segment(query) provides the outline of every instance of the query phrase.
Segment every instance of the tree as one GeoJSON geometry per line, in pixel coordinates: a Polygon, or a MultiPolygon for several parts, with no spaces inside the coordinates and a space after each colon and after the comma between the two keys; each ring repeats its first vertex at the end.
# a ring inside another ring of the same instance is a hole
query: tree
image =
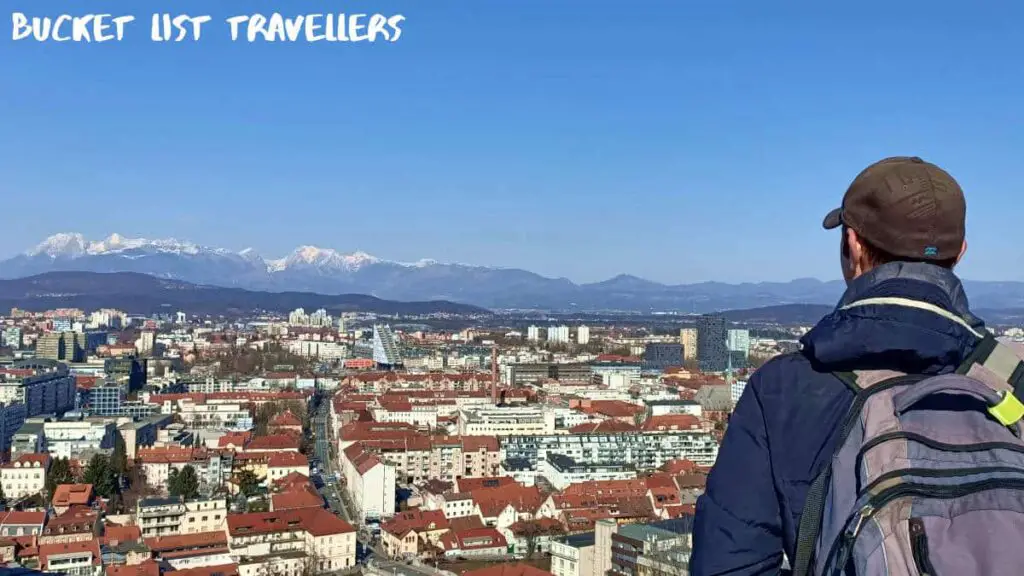
{"type": "Polygon", "coordinates": [[[236,483],[238,486],[241,493],[247,497],[256,496],[259,492],[259,486],[260,480],[255,473],[247,469],[243,469],[236,477],[236,483]]]}
{"type": "Polygon", "coordinates": [[[124,440],[120,433],[118,431],[115,435],[114,449],[111,458],[111,466],[118,475],[123,475],[128,471],[126,448],[124,440]]]}
{"type": "Polygon", "coordinates": [[[199,490],[199,479],[194,467],[190,465],[187,465],[181,469],[171,469],[168,482],[168,490],[171,495],[180,497],[185,500],[197,498],[199,490]]]}
{"type": "Polygon", "coordinates": [[[103,454],[96,454],[90,460],[85,470],[83,477],[83,482],[87,484],[91,484],[95,493],[105,498],[110,498],[120,490],[120,485],[119,478],[112,465],[109,457],[103,454]]]}
{"type": "Polygon", "coordinates": [[[45,487],[48,494],[52,496],[58,486],[62,484],[71,484],[76,481],[71,470],[70,461],[66,458],[57,458],[52,461],[46,477],[45,487]]]}

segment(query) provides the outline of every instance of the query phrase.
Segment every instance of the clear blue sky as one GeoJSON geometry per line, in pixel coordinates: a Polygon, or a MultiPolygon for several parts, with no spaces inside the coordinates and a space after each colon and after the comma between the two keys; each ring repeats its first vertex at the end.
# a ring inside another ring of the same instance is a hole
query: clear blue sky
{"type": "Polygon", "coordinates": [[[806,2],[643,0],[439,0],[347,2],[33,2],[5,1],[0,46],[0,181],[4,236],[0,256],[14,255],[56,231],[180,238],[235,249],[253,246],[266,257],[280,257],[301,243],[366,252],[397,261],[423,258],[523,268],[586,282],[626,273],[666,282],[783,280],[799,277],[838,278],[837,234],[820,230],[821,216],[838,203],[851,178],[869,162],[894,154],[916,154],[941,164],[959,179],[968,193],[970,254],[961,271],[969,278],[1024,280],[1024,258],[1017,233],[1024,213],[1021,169],[1024,133],[1024,7],[1018,2],[806,2]],[[396,44],[232,44],[223,18],[255,11],[404,13],[403,36],[396,44]],[[10,10],[53,16],[63,11],[131,13],[138,17],[124,42],[86,45],[11,42],[10,10]],[[155,44],[148,41],[149,14],[163,10],[215,16],[199,44],[155,44]]]}

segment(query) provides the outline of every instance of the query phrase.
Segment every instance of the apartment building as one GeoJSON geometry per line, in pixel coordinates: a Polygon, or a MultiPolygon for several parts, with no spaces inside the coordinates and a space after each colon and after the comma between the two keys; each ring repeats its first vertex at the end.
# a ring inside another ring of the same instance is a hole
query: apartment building
{"type": "Polygon", "coordinates": [[[345,570],[354,566],[356,559],[356,530],[344,520],[321,508],[305,508],[296,510],[249,514],[232,514],[228,519],[229,550],[233,558],[237,558],[239,576],[259,576],[263,574],[317,574],[345,570]]]}
{"type": "Polygon", "coordinates": [[[44,414],[58,414],[74,409],[75,387],[75,380],[64,363],[38,358],[13,363],[9,368],[0,372],[0,403],[5,404],[22,403],[26,409],[26,418],[44,414]]]}
{"type": "Polygon", "coordinates": [[[418,484],[431,479],[437,479],[450,482],[463,477],[484,477],[497,475],[501,461],[499,442],[494,436],[431,437],[417,431],[409,424],[391,424],[357,422],[344,426],[341,431],[341,445],[342,451],[356,442],[363,444],[364,448],[377,454],[381,460],[395,468],[397,481],[402,484],[418,484]]]}
{"type": "Polygon", "coordinates": [[[718,452],[718,444],[713,434],[705,431],[679,430],[666,432],[510,436],[499,439],[505,460],[523,460],[537,466],[551,453],[568,456],[578,463],[593,464],[619,463],[632,465],[639,471],[657,469],[670,460],[683,458],[702,466],[713,466],[718,452]]]}
{"type": "Polygon", "coordinates": [[[225,529],[228,512],[226,500],[222,498],[216,499],[184,501],[177,497],[164,498],[152,497],[139,500],[135,514],[135,521],[142,531],[143,538],[202,533],[220,531],[225,529]]]}
{"type": "Polygon", "coordinates": [[[45,478],[51,461],[50,454],[22,454],[11,462],[4,464],[0,468],[0,485],[8,502],[12,503],[16,501],[42,492],[45,487],[45,478]]]}
{"type": "Polygon", "coordinates": [[[47,451],[55,457],[78,459],[100,451],[113,449],[114,445],[116,429],[113,421],[101,419],[88,419],[84,420],[63,420],[43,422],[44,445],[47,451]]]}
{"type": "Polygon", "coordinates": [[[362,443],[354,443],[343,451],[343,469],[348,487],[360,521],[371,519],[389,518],[394,515],[396,507],[396,484],[395,467],[383,461],[375,454],[366,449],[362,443]]]}
{"type": "Polygon", "coordinates": [[[551,571],[554,576],[597,576],[594,569],[595,534],[591,532],[567,536],[563,542],[552,541],[549,549],[551,556],[551,571]]]}
{"type": "Polygon", "coordinates": [[[562,490],[573,484],[595,481],[620,480],[627,480],[636,478],[637,474],[635,467],[628,464],[612,462],[602,463],[594,463],[578,462],[572,458],[564,455],[548,452],[546,459],[539,464],[539,474],[543,475],[552,485],[556,490],[562,490]]]}
{"type": "Polygon", "coordinates": [[[555,429],[555,417],[553,413],[545,411],[542,407],[531,406],[527,407],[502,407],[467,409],[460,410],[459,417],[459,435],[466,436],[484,435],[491,436],[519,436],[553,434],[555,429]]]}

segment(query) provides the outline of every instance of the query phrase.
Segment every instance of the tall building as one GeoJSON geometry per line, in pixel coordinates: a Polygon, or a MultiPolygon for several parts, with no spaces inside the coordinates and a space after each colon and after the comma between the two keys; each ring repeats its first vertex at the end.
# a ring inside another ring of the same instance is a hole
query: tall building
{"type": "Polygon", "coordinates": [[[645,347],[642,359],[642,368],[645,370],[655,370],[662,371],[666,368],[683,366],[683,349],[682,345],[673,343],[648,343],[645,347]]]}
{"type": "Polygon", "coordinates": [[[398,367],[403,365],[402,355],[396,337],[388,325],[374,325],[373,338],[373,359],[378,365],[386,367],[398,367]]]}
{"type": "Polygon", "coordinates": [[[89,405],[91,413],[98,416],[121,416],[123,409],[123,405],[126,399],[126,395],[124,387],[113,382],[108,382],[101,386],[93,387],[89,392],[89,405]]]}
{"type": "Polygon", "coordinates": [[[533,341],[540,341],[540,328],[537,326],[532,326],[528,326],[527,335],[528,340],[533,341]]]}
{"type": "Polygon", "coordinates": [[[749,330],[743,329],[729,329],[727,335],[727,346],[730,351],[742,352],[749,355],[750,339],[749,330]]]}
{"type": "Polygon", "coordinates": [[[153,353],[155,345],[155,332],[146,330],[140,333],[140,337],[136,342],[136,348],[140,355],[150,355],[153,353]]]}
{"type": "Polygon", "coordinates": [[[563,325],[558,327],[552,326],[547,329],[547,341],[551,343],[570,343],[570,330],[568,326],[563,325]]]}
{"type": "Polygon", "coordinates": [[[684,360],[695,360],[697,357],[697,328],[684,328],[680,330],[680,342],[683,347],[683,354],[684,360]]]}
{"type": "Polygon", "coordinates": [[[19,350],[22,345],[22,331],[20,327],[7,327],[2,334],[3,338],[3,345],[15,350],[19,350]]]}
{"type": "Polygon", "coordinates": [[[86,348],[86,337],[84,333],[68,332],[48,332],[40,335],[36,343],[36,357],[55,361],[78,362],[84,361],[86,348]]]}
{"type": "Polygon", "coordinates": [[[719,315],[705,315],[698,318],[697,323],[697,356],[701,371],[706,372],[724,372],[727,368],[729,356],[727,344],[727,332],[725,318],[719,315]]]}
{"type": "Polygon", "coordinates": [[[588,326],[581,325],[577,329],[577,343],[580,345],[587,345],[590,340],[590,330],[588,326]]]}

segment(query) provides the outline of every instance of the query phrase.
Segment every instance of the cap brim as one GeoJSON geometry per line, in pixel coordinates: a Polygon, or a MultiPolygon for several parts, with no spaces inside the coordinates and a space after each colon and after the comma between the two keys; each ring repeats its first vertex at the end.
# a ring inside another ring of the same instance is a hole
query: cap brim
{"type": "Polygon", "coordinates": [[[827,214],[823,221],[823,227],[828,230],[837,228],[843,224],[842,215],[842,208],[836,208],[827,214]]]}

